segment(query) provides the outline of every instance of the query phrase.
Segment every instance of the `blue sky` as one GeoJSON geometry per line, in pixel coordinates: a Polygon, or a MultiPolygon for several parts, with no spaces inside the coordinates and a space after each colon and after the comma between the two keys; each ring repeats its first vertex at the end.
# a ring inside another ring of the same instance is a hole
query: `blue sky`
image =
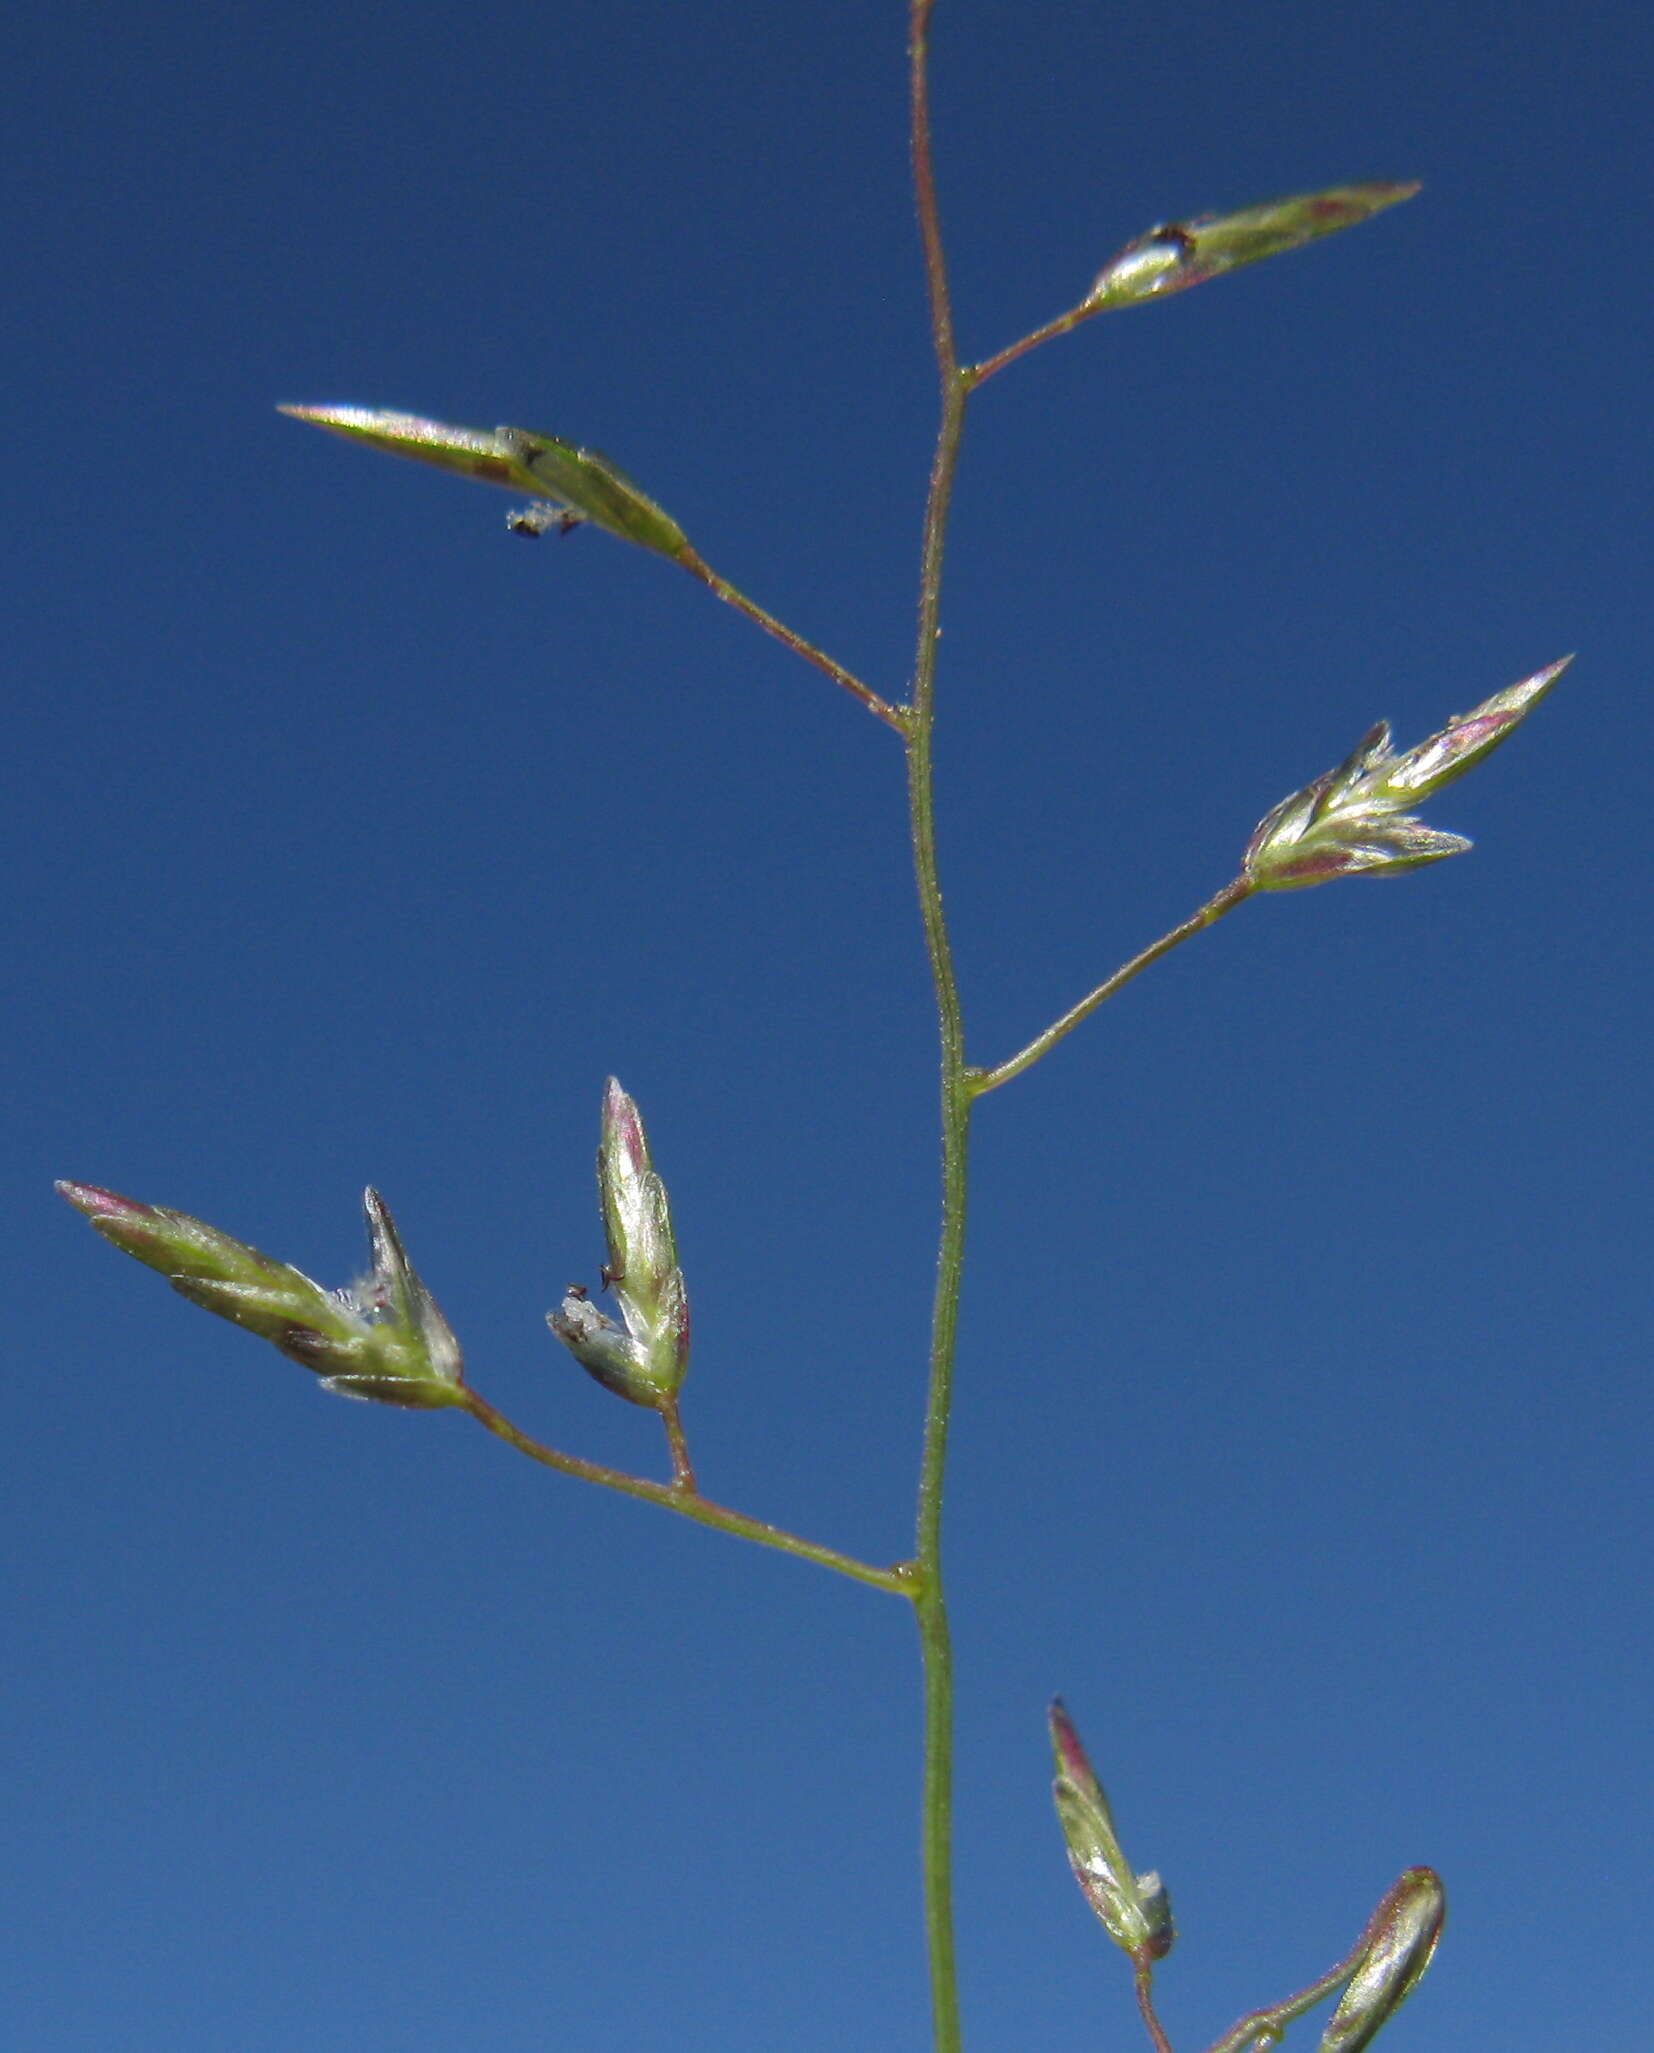
{"type": "MultiPolygon", "coordinates": [[[[49,1194],[54,1175],[97,1181],[204,1216],[335,1284],[361,1265],[360,1187],[379,1185],[493,1403],[571,1451],[656,1472],[653,1423],[586,1382],[540,1321],[602,1258],[589,1168],[604,1076],[637,1095],[672,1192],[698,1327],[685,1413],[708,1492],[878,1561],[908,1548],[934,1230],[933,1029],[908,872],[896,738],[670,567],[590,531],[529,547],[504,533],[505,497],[348,448],[278,417],[275,401],[352,401],[539,428],[611,452],[728,577],[895,697],[910,664],[914,554],[936,408],[906,170],[900,5],[836,5],[173,8],[126,16],[69,2],[15,29],[9,81],[10,670],[7,1211],[13,1246],[7,1844],[14,1885],[0,1955],[19,2053],[916,2048],[927,2038],[915,1870],[916,1664],[904,1606],[539,1472],[458,1419],[350,1406],[102,1247],[49,1194]]],[[[1254,821],[1388,715],[1403,745],[1571,648],[1578,663],[1507,750],[1429,808],[1477,849],[1423,873],[1258,901],[1168,961],[980,1114],[950,1523],[960,1681],[959,1914],[971,2046],[1132,2044],[1126,1971],[1073,1892],[1048,1804],[1043,1705],[1062,1691],[1110,1788],[1128,1851],[1167,1874],[1183,1935],[1159,1980],[1172,2039],[1190,2050],[1331,1962],[1402,1867],[1439,1866],[1452,1902],[1441,1960],[1386,2046],[1629,2044],[1646,2017],[1648,1641],[1648,299],[1639,247],[1653,31],[1630,7],[1085,8],[1032,0],[939,0],[935,76],[939,174],[964,352],[982,357],[1072,302],[1110,252],[1154,221],[1356,178],[1423,178],[1424,195],[1356,232],[1054,344],[982,391],[966,444],[943,620],[941,846],[975,1060],[995,1061],[1230,877],[1254,821]]]]}

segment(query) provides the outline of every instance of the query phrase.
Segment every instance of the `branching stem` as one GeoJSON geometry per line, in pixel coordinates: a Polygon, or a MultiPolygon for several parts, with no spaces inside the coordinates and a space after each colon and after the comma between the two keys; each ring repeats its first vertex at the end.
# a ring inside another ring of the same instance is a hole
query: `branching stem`
{"type": "Polygon", "coordinates": [[[940,888],[935,832],[932,739],[944,543],[969,386],[958,366],[933,173],[928,95],[927,38],[933,0],[911,0],[909,48],[913,174],[941,396],[941,415],[923,529],[917,639],[907,753],[911,835],[918,899],[936,998],[939,1028],[942,1201],[927,1403],[919,1487],[913,1596],[921,1642],[924,1694],[922,1805],[923,1886],[936,2053],[960,2053],[962,2040],[952,1902],[952,1660],[942,1561],[945,1468],[966,1218],[968,1132],[972,1098],[965,1061],[962,1015],[940,888]]]}
{"type": "Polygon", "coordinates": [[[686,545],[675,560],[723,601],[747,616],[772,636],[828,676],[892,729],[905,735],[908,725],[902,709],[889,703],[848,670],[746,596],[739,589],[713,571],[697,553],[686,545]]]}
{"type": "Polygon", "coordinates": [[[465,1410],[488,1431],[542,1466],[582,1481],[650,1502],[701,1524],[819,1565],[863,1584],[911,1597],[909,1576],[901,1569],[877,1567],[801,1538],[775,1526],[721,1506],[695,1493],[692,1482],[661,1483],[612,1469],[555,1450],[522,1431],[473,1391],[466,1391],[465,1410]]]}
{"type": "MultiPolygon", "coordinates": [[[[913,1560],[882,1570],[712,1503],[699,1495],[676,1408],[662,1411],[675,1474],[669,1486],[600,1467],[533,1441],[474,1394],[466,1402],[477,1422],[533,1459],[565,1474],[659,1504],[679,1515],[816,1563],[868,1585],[905,1595],[915,1608],[923,1671],[922,1843],[924,1914],[930,1971],[934,2053],[963,2053],[952,1898],[953,1675],[950,1632],[943,1577],[943,1508],[967,1209],[969,1125],[975,1099],[1021,1074],[1125,983],[1250,894],[1244,878],[1228,886],[1190,919],[1124,965],[1012,1059],[987,1072],[966,1064],[962,1011],[940,885],[935,822],[933,755],[934,703],[945,538],[968,398],[976,386],[1040,343],[1066,332],[1093,309],[1078,307],[974,368],[958,362],[934,178],[928,87],[928,33],[935,0],[908,0],[912,169],[942,407],[924,518],[911,704],[893,705],[719,576],[687,546],[677,560],[710,590],[824,673],[905,739],[911,839],[918,903],[937,1007],[940,1057],[941,1218],[913,1560]]],[[[1172,2053],[1153,2007],[1149,1965],[1137,1973],[1137,2001],[1157,2053],[1172,2053]]]]}
{"type": "Polygon", "coordinates": [[[1066,334],[1099,311],[1094,303],[1082,302],[966,371],[973,390],[1008,366],[1044,343],[1066,334]]]}
{"type": "Polygon", "coordinates": [[[1253,885],[1245,878],[1237,878],[1199,909],[1194,915],[1146,948],[1113,973],[1012,1058],[990,1070],[970,1072],[969,1086],[974,1097],[984,1095],[1023,1073],[1129,982],[1181,943],[1210,926],[1252,894],[1253,885]]]}

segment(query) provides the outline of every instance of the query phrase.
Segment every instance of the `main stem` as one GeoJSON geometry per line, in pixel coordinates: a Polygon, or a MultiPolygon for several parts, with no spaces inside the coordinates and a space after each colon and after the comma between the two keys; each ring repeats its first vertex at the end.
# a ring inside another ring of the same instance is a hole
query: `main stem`
{"type": "Polygon", "coordinates": [[[962,1018],[937,877],[931,749],[930,681],[922,665],[916,685],[908,761],[913,848],[921,912],[936,994],[940,1035],[942,1210],[932,1328],[929,1383],[916,1524],[914,1600],[924,1666],[922,1841],[924,1895],[936,2053],[958,2053],[962,2045],[952,1907],[952,1658],[942,1559],[945,1470],[967,1209],[968,1133],[972,1101],[964,1058],[962,1018]]]}
{"type": "Polygon", "coordinates": [[[913,173],[943,406],[924,523],[913,695],[907,715],[907,763],[911,834],[919,905],[936,998],[939,1028],[942,1207],[925,1430],[919,1483],[913,1594],[924,1670],[922,1841],[924,1899],[936,2053],[960,2053],[962,2042],[952,1904],[952,1659],[942,1560],[945,1468],[966,1219],[968,1131],[973,1096],[965,1060],[962,1014],[940,890],[935,833],[932,737],[944,539],[969,386],[957,362],[932,171],[927,76],[927,35],[933,0],[911,0],[909,40],[913,173]]]}

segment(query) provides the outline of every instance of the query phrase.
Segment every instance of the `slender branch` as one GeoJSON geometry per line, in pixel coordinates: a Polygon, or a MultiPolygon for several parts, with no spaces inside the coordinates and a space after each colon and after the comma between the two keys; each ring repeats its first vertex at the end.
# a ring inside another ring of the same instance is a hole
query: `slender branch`
{"type": "Polygon", "coordinates": [[[991,1070],[971,1072],[970,1088],[975,1097],[986,1094],[1023,1073],[1130,981],[1181,943],[1210,926],[1252,894],[1253,887],[1247,879],[1238,877],[1199,909],[1192,917],[1136,955],[1040,1034],[1019,1053],[991,1070]]]}
{"type": "Polygon", "coordinates": [[[1066,334],[1101,310],[1094,303],[1082,302],[984,361],[968,369],[966,375],[974,389],[1023,356],[1044,343],[1066,334]]]}
{"type": "Polygon", "coordinates": [[[1207,2049],[1207,2053],[1255,2053],[1256,2048],[1277,2044],[1286,2026],[1351,1978],[1380,1936],[1390,1913],[1394,1892],[1387,1892],[1368,1920],[1361,1934],[1346,1955],[1323,1975],[1279,2003],[1244,2016],[1207,2049]]]}
{"type": "Polygon", "coordinates": [[[706,1526],[800,1558],[875,1588],[911,1597],[910,1579],[903,1570],[880,1568],[803,1539],[773,1525],[723,1507],[677,1483],[664,1484],[612,1469],[557,1451],[524,1433],[473,1391],[466,1392],[465,1409],[483,1428],[531,1459],[559,1473],[654,1504],[706,1526]]]}
{"type": "Polygon", "coordinates": [[[1250,2053],[1261,2045],[1273,2046],[1278,2042],[1286,2026],[1322,2000],[1355,1970],[1363,1950],[1364,1940],[1333,1968],[1314,1982],[1277,2004],[1249,2014],[1241,2019],[1207,2049],[1207,2053],[1250,2053]]]}
{"type": "Polygon", "coordinates": [[[936,353],[944,385],[956,378],[958,370],[934,176],[929,107],[928,58],[928,28],[935,0],[911,0],[909,44],[912,169],[936,353]]]}
{"type": "Polygon", "coordinates": [[[1137,1962],[1135,1976],[1135,1992],[1140,2013],[1157,2053],[1172,2053],[1171,2044],[1157,2016],[1152,1997],[1153,1963],[1145,1958],[1137,1962]]]}
{"type": "Polygon", "coordinates": [[[739,611],[846,690],[868,710],[899,733],[906,733],[906,720],[902,710],[886,701],[849,671],[747,597],[739,589],[713,571],[697,553],[686,545],[675,559],[719,598],[739,611]]]}
{"type": "Polygon", "coordinates": [[[673,1397],[663,1403],[660,1414],[664,1425],[673,1468],[673,1481],[675,1487],[692,1495],[698,1494],[696,1481],[677,1399],[673,1397]]]}
{"type": "Polygon", "coordinates": [[[962,1015],[940,888],[935,835],[932,736],[944,541],[969,386],[958,367],[935,189],[928,100],[927,35],[934,0],[911,0],[909,45],[913,174],[942,407],[924,520],[913,697],[909,711],[907,756],[911,833],[918,900],[935,991],[939,1024],[942,1202],[926,1416],[919,1483],[913,1594],[920,1637],[924,1689],[922,1823],[924,1900],[936,2053],[960,2053],[962,2042],[952,1900],[952,1761],[953,1693],[951,1643],[942,1572],[942,1529],[946,1456],[966,1219],[968,1131],[972,1099],[965,1062],[962,1015]]]}

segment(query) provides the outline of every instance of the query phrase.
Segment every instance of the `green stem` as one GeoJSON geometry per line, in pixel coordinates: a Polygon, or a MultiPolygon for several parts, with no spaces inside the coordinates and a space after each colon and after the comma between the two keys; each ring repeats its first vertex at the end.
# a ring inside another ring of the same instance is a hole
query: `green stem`
{"type": "Polygon", "coordinates": [[[464,1409],[488,1431],[532,1460],[561,1474],[646,1501],[701,1524],[819,1565],[869,1586],[912,1597],[909,1573],[901,1568],[882,1569],[793,1535],[785,1530],[714,1503],[679,1483],[664,1484],[611,1469],[558,1451],[524,1433],[473,1391],[466,1391],[464,1409]]]}
{"type": "Polygon", "coordinates": [[[1018,1053],[992,1070],[971,1072],[969,1083],[974,1097],[996,1089],[1027,1070],[1109,998],[1183,941],[1206,929],[1252,894],[1253,885],[1245,877],[1233,880],[1189,918],[1123,965],[1018,1053]]]}
{"type": "Polygon", "coordinates": [[[715,573],[687,543],[675,559],[719,598],[748,617],[784,645],[823,672],[890,727],[905,735],[907,722],[903,710],[890,704],[844,667],[751,600],[727,580],[715,573]]]}
{"type": "Polygon", "coordinates": [[[912,1587],[923,1663],[922,1845],[924,1902],[936,2053],[960,2053],[962,2039],[952,1903],[952,1660],[942,1561],[946,1454],[966,1220],[968,1129],[972,1102],[959,997],[940,890],[935,833],[932,738],[944,541],[969,384],[957,361],[933,174],[927,76],[927,33],[934,0],[911,0],[909,44],[913,174],[941,393],[941,417],[924,522],[913,698],[907,715],[909,808],[917,895],[936,998],[939,1025],[942,1206],[912,1587]]]}
{"type": "Polygon", "coordinates": [[[1100,310],[1093,304],[1082,302],[966,371],[973,389],[1040,345],[1068,333],[1100,310]]]}
{"type": "Polygon", "coordinates": [[[1172,2053],[1172,2048],[1156,2012],[1152,1995],[1153,1963],[1147,1959],[1139,1959],[1136,1965],[1134,1983],[1136,1999],[1144,2024],[1157,2053],[1172,2053]]]}
{"type": "Polygon", "coordinates": [[[1348,1956],[1316,1981],[1280,2003],[1252,2013],[1241,2019],[1207,2049],[1207,2053],[1248,2053],[1260,2044],[1276,2045],[1288,2025],[1322,2000],[1350,1976],[1360,1961],[1362,1948],[1359,1944],[1348,1956]]]}
{"type": "MultiPolygon", "coordinates": [[[[916,670],[915,715],[908,753],[913,850],[921,911],[937,1000],[941,1054],[942,1206],[917,1520],[913,1594],[920,1637],[924,1681],[922,1827],[925,1908],[937,2053],[957,2053],[962,2044],[953,1925],[951,1864],[953,1686],[950,1636],[942,1567],[945,1472],[967,1211],[968,1135],[972,1096],[964,1060],[962,1018],[937,875],[931,746],[933,658],[916,670]]],[[[946,440],[957,449],[958,421],[955,413],[946,440]]]]}
{"type": "Polygon", "coordinates": [[[1206,2053],[1250,2053],[1259,2046],[1277,2044],[1287,2026],[1352,1977],[1382,1935],[1393,1904],[1393,1890],[1380,1901],[1353,1947],[1340,1961],[1313,1982],[1282,2001],[1244,2016],[1208,2048],[1206,2053]]]}
{"type": "Polygon", "coordinates": [[[673,1467],[673,1481],[675,1487],[692,1495],[697,1494],[697,1484],[677,1399],[673,1397],[666,1400],[661,1407],[661,1414],[673,1467]]]}

